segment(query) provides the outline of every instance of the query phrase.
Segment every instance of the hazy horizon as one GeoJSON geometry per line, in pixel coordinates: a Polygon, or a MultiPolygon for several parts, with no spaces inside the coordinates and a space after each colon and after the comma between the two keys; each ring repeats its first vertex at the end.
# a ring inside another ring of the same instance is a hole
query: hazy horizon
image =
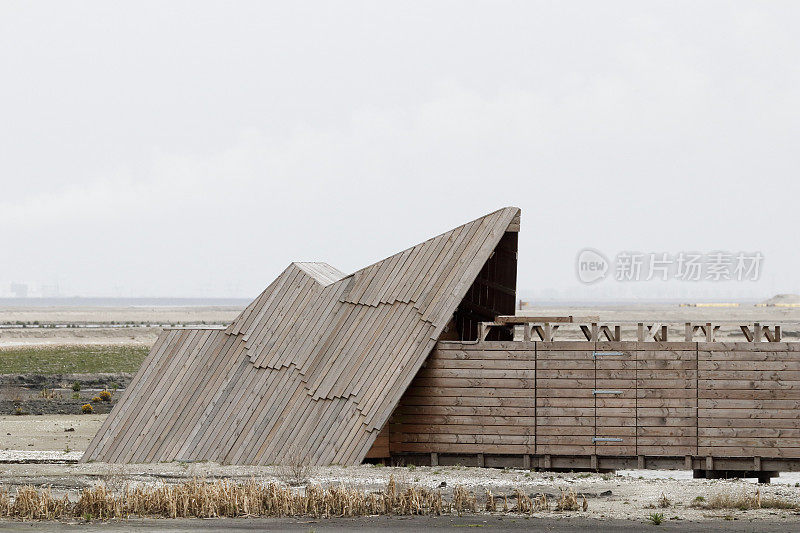
{"type": "Polygon", "coordinates": [[[5,245],[0,268],[0,296],[200,297],[254,298],[292,261],[324,261],[348,273],[508,204],[522,207],[518,285],[521,295],[577,301],[662,298],[696,300],[766,299],[778,293],[800,293],[800,250],[791,239],[798,222],[798,147],[800,140],[798,3],[787,2],[365,2],[141,2],[130,4],[7,1],[0,4],[0,66],[6,74],[0,96],[6,104],[0,130],[0,221],[5,245]],[[603,281],[583,285],[576,276],[576,256],[588,247],[612,259],[621,254],[760,253],[764,260],[757,281],[603,281]]]}

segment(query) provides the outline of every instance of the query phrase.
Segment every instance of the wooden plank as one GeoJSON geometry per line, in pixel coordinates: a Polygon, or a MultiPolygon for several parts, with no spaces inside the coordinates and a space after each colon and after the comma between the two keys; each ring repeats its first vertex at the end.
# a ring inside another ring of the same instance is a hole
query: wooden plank
{"type": "Polygon", "coordinates": [[[399,452],[429,453],[434,450],[440,454],[447,453],[456,453],[465,454],[480,453],[503,454],[516,454],[535,453],[534,445],[495,445],[487,450],[487,445],[481,444],[442,443],[401,443],[399,452]]]}
{"type": "Polygon", "coordinates": [[[476,406],[410,406],[401,404],[395,411],[395,415],[461,415],[482,416],[486,415],[491,416],[532,416],[534,412],[534,407],[512,407],[500,406],[496,407],[476,406]]]}
{"type": "Polygon", "coordinates": [[[534,408],[535,402],[533,397],[490,397],[486,396],[474,397],[468,397],[456,395],[452,396],[426,396],[404,395],[401,404],[400,408],[407,406],[450,406],[483,407],[487,408],[498,407],[508,407],[513,408],[517,407],[534,408]]]}

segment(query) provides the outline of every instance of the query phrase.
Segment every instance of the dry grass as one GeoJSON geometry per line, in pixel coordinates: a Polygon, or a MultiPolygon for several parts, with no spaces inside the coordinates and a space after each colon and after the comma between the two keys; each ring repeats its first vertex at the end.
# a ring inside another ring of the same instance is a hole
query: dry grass
{"type": "MultiPolygon", "coordinates": [[[[489,512],[494,512],[499,510],[505,512],[512,512],[524,514],[531,514],[534,512],[550,510],[550,505],[546,495],[542,494],[541,496],[532,498],[519,489],[516,489],[511,497],[515,501],[514,505],[510,506],[508,502],[508,495],[502,495],[502,506],[498,506],[498,497],[494,495],[491,491],[486,491],[485,510],[489,512]]],[[[584,495],[579,495],[573,490],[566,491],[562,490],[560,497],[555,503],[555,510],[560,511],[569,511],[588,510],[588,502],[584,495]]]]}
{"type": "Polygon", "coordinates": [[[663,493],[662,494],[658,501],[658,507],[663,508],[667,508],[671,507],[672,504],[669,498],[663,493]]]}
{"type": "Polygon", "coordinates": [[[67,517],[72,506],[66,497],[60,501],[54,498],[49,488],[38,490],[32,487],[23,487],[17,490],[13,500],[6,491],[0,491],[0,516],[4,516],[34,520],[49,520],[67,517]]]}
{"type": "Polygon", "coordinates": [[[784,509],[795,510],[800,508],[800,504],[796,502],[783,499],[777,496],[762,496],[758,488],[754,494],[747,491],[735,492],[731,491],[716,493],[704,499],[697,498],[690,506],[703,509],[719,510],[726,509],[744,510],[761,509],[784,509]]]}
{"type": "Polygon", "coordinates": [[[295,446],[290,449],[285,458],[278,467],[277,471],[277,475],[280,480],[285,483],[292,486],[298,486],[306,484],[312,473],[312,469],[309,464],[306,457],[300,449],[295,446]]]}
{"type": "MultiPolygon", "coordinates": [[[[116,491],[103,484],[82,490],[73,504],[66,496],[60,500],[53,497],[49,488],[22,487],[12,496],[6,491],[0,490],[0,517],[47,520],[72,518],[97,519],[124,519],[130,516],[167,518],[196,518],[260,516],[283,517],[289,516],[344,517],[379,515],[430,515],[476,513],[478,508],[476,494],[461,487],[455,487],[451,501],[445,501],[440,490],[399,485],[392,476],[385,489],[379,492],[367,492],[342,486],[324,488],[312,485],[303,490],[276,483],[263,484],[253,480],[244,484],[223,480],[209,482],[197,479],[179,484],[152,486],[126,486],[116,491]]],[[[502,496],[501,511],[526,514],[549,509],[547,498],[531,498],[519,489],[512,494],[502,496]]],[[[555,507],[559,510],[579,510],[578,497],[573,491],[564,492],[555,507]]],[[[499,501],[488,492],[486,510],[497,511],[499,501]]],[[[588,507],[584,497],[583,508],[588,507]]]]}
{"type": "Polygon", "coordinates": [[[562,489],[559,500],[556,503],[556,511],[577,511],[583,508],[584,510],[588,509],[588,503],[584,495],[582,498],[582,504],[579,504],[577,494],[574,490],[570,489],[566,491],[562,489]]]}

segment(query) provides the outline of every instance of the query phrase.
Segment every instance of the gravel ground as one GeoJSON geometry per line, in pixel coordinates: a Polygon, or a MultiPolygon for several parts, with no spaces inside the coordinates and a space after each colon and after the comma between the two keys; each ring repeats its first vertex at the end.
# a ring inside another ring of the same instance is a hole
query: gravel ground
{"type": "MultiPolygon", "coordinates": [[[[800,488],[788,485],[757,486],[744,481],[676,479],[641,479],[629,476],[580,473],[556,473],[458,467],[386,467],[362,465],[353,467],[322,467],[313,469],[308,482],[325,486],[342,484],[365,490],[381,490],[392,476],[401,483],[433,488],[440,488],[448,498],[457,485],[475,492],[481,502],[488,489],[496,495],[510,494],[516,487],[530,494],[546,494],[551,501],[557,498],[562,490],[573,490],[587,497],[588,511],[565,513],[551,511],[534,513],[538,517],[562,518],[575,517],[645,521],[650,513],[661,512],[667,521],[772,520],[791,522],[800,530],[800,512],[792,510],[761,509],[747,511],[694,509],[689,506],[697,496],[707,499],[716,493],[755,494],[758,489],[763,496],[771,495],[800,505],[800,488]],[[656,507],[663,494],[671,502],[667,508],[656,507]]],[[[282,477],[278,467],[229,466],[210,463],[177,463],[138,465],[112,465],[100,463],[84,464],[7,464],[0,466],[0,485],[12,489],[24,485],[51,486],[56,494],[76,495],[78,490],[99,483],[106,483],[113,487],[120,487],[127,483],[157,484],[178,482],[194,478],[273,481],[281,481],[282,477]]]]}
{"type": "MultiPolygon", "coordinates": [[[[481,501],[488,489],[497,495],[508,494],[518,487],[529,494],[547,494],[550,499],[556,499],[562,490],[573,490],[586,496],[589,507],[587,512],[568,513],[540,512],[535,516],[556,519],[574,517],[644,521],[651,512],[660,512],[672,523],[727,520],[766,520],[791,522],[800,530],[800,514],[793,510],[715,511],[694,509],[689,506],[698,495],[707,498],[716,493],[738,493],[773,495],[800,505],[800,489],[793,485],[800,480],[799,474],[789,474],[777,479],[773,485],[757,486],[750,480],[694,480],[688,471],[621,471],[617,475],[585,473],[560,473],[457,467],[387,467],[362,465],[353,467],[322,467],[312,469],[309,482],[321,485],[345,485],[366,490],[381,490],[392,476],[401,483],[441,489],[449,497],[454,487],[461,486],[474,491],[481,501]],[[662,494],[671,502],[668,508],[654,508],[662,494]]],[[[283,480],[278,467],[233,466],[203,463],[165,463],[141,465],[112,465],[101,463],[77,464],[0,464],[0,487],[11,489],[25,485],[51,486],[56,493],[76,496],[78,490],[99,483],[120,487],[127,483],[157,484],[178,482],[194,478],[275,481],[283,480]]],[[[0,462],[27,460],[77,460],[105,418],[105,414],[72,416],[45,415],[41,416],[0,416],[0,462]]]]}
{"type": "Polygon", "coordinates": [[[13,450],[18,450],[23,452],[44,451],[84,451],[105,419],[106,415],[28,415],[18,416],[0,416],[0,450],[6,451],[6,459],[14,457],[13,450]]]}

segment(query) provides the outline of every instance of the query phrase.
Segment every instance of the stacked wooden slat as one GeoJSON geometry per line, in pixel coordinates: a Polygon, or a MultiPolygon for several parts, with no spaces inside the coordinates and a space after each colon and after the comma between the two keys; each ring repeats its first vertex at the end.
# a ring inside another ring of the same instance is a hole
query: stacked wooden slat
{"type": "Polygon", "coordinates": [[[637,455],[668,456],[678,456],[695,455],[697,448],[697,367],[696,344],[691,342],[654,342],[650,343],[621,343],[627,348],[636,350],[637,372],[637,455]]]}
{"type": "Polygon", "coordinates": [[[800,343],[586,342],[484,342],[476,344],[449,341],[441,342],[400,402],[391,432],[390,453],[531,453],[512,451],[511,439],[535,437],[536,455],[658,456],[671,457],[697,456],[783,458],[800,458],[800,343]],[[529,371],[535,375],[535,387],[528,389],[529,371]]]}
{"type": "Polygon", "coordinates": [[[592,393],[595,383],[595,365],[592,355],[594,342],[567,342],[531,343],[536,347],[532,355],[536,360],[537,368],[536,391],[536,453],[543,455],[591,455],[595,453],[595,399],[592,393]]]}
{"type": "Polygon", "coordinates": [[[698,343],[699,385],[699,454],[709,456],[771,457],[800,458],[800,343],[698,343]]]}
{"type": "MultiPolygon", "coordinates": [[[[123,399],[116,407],[82,459],[119,462],[185,460],[207,460],[246,464],[267,464],[281,461],[296,453],[313,464],[360,463],[464,297],[513,222],[518,226],[519,208],[505,208],[461,226],[349,276],[323,263],[292,263],[226,330],[165,332],[123,399]]],[[[515,238],[507,253],[507,269],[516,268],[515,238]]],[[[488,312],[508,313],[506,307],[488,312]]]]}
{"type": "Polygon", "coordinates": [[[595,381],[593,394],[595,401],[595,454],[602,456],[636,456],[637,430],[637,367],[636,352],[618,342],[596,343],[592,353],[595,366],[595,381]]]}
{"type": "Polygon", "coordinates": [[[394,453],[416,452],[512,454],[534,454],[535,409],[534,386],[536,377],[535,360],[528,351],[453,349],[443,342],[432,354],[404,395],[392,418],[390,450],[394,453]]]}

